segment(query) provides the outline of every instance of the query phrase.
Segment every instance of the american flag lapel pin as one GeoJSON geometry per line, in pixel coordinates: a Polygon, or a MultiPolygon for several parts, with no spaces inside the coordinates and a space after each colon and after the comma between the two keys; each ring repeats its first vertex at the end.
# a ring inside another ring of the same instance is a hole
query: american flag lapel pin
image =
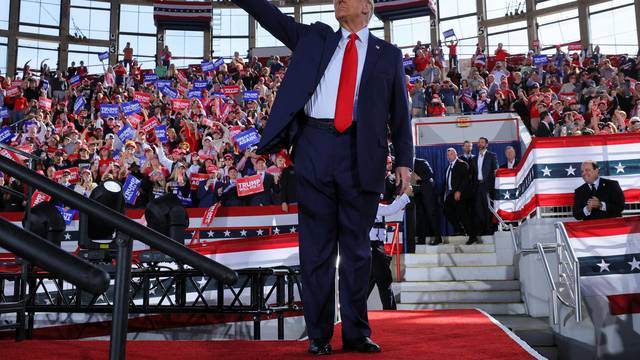
{"type": "Polygon", "coordinates": [[[375,46],[378,51],[380,48],[380,47],[381,46],[377,45],[375,46]]]}

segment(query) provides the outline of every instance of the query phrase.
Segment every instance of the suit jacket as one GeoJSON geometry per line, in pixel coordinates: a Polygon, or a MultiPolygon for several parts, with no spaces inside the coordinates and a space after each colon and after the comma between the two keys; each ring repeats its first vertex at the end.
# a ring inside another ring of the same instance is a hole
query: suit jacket
{"type": "Polygon", "coordinates": [[[469,159],[467,159],[464,155],[460,155],[458,158],[463,161],[467,163],[469,166],[469,168],[471,168],[473,159],[477,156],[473,155],[472,153],[469,159]]]}
{"type": "Polygon", "coordinates": [[[414,161],[413,171],[421,178],[423,183],[431,183],[434,177],[434,173],[430,165],[427,160],[416,158],[414,161]]]}
{"type": "MultiPolygon", "coordinates": [[[[470,197],[472,194],[472,188],[469,175],[469,167],[466,162],[456,158],[452,171],[451,176],[451,183],[452,189],[450,193],[451,195],[457,191],[461,191],[461,198],[465,199],[470,197]]],[[[443,194],[446,194],[448,187],[446,176],[448,166],[444,169],[445,173],[445,178],[444,189],[443,194]]]]}
{"type": "Polygon", "coordinates": [[[578,220],[587,220],[616,217],[620,217],[623,210],[625,201],[623,193],[618,182],[614,180],[605,179],[600,177],[599,185],[594,195],[601,201],[606,203],[606,211],[596,209],[592,210],[590,215],[586,216],[583,210],[592,194],[589,185],[586,183],[575,189],[574,193],[573,216],[578,220]]]}
{"type": "Polygon", "coordinates": [[[497,169],[497,155],[493,152],[487,150],[485,154],[482,166],[482,169],[478,169],[478,163],[479,155],[475,156],[472,160],[472,180],[474,184],[477,184],[477,180],[479,171],[482,171],[483,179],[487,186],[488,190],[492,191],[495,187],[495,173],[497,169]]]}
{"type": "MultiPolygon", "coordinates": [[[[383,192],[387,152],[387,133],[389,127],[395,152],[396,166],[412,168],[414,152],[401,50],[374,36],[370,32],[366,57],[358,91],[357,121],[357,168],[362,189],[379,193],[383,192]]],[[[335,31],[326,24],[319,22],[309,25],[297,23],[266,0],[233,0],[233,2],[253,16],[261,25],[292,51],[288,69],[270,113],[268,124],[263,133],[257,150],[259,154],[272,153],[295,145],[299,128],[304,117],[304,107],[315,91],[341,38],[341,30],[335,31]]]]}
{"type": "Polygon", "coordinates": [[[540,121],[538,128],[535,135],[538,137],[552,137],[553,135],[553,129],[550,124],[548,126],[544,121],[540,121]]]}
{"type": "MultiPolygon", "coordinates": [[[[508,161],[502,164],[501,164],[499,168],[504,169],[508,169],[508,161]]],[[[516,158],[514,161],[514,163],[513,168],[517,167],[517,166],[519,163],[519,159],[516,158]]]]}
{"type": "Polygon", "coordinates": [[[271,174],[264,172],[263,183],[264,191],[248,196],[247,202],[249,206],[265,206],[274,204],[274,200],[273,198],[275,190],[275,178],[271,174]]]}

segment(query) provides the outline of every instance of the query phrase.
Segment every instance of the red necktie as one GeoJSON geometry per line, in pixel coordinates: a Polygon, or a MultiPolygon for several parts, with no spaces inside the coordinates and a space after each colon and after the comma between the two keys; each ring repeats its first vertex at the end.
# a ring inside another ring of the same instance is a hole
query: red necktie
{"type": "Polygon", "coordinates": [[[339,132],[343,132],[351,126],[353,114],[354,106],[355,90],[357,78],[358,57],[357,48],[355,42],[359,37],[354,33],[351,33],[345,51],[342,64],[339,86],[337,96],[336,106],[334,118],[334,126],[339,132]]]}

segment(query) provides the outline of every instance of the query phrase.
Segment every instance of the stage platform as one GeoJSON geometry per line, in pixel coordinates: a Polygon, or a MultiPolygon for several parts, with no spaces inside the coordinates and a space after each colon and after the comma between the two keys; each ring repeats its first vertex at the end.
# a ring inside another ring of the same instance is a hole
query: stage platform
{"type": "MultiPolygon", "coordinates": [[[[489,315],[477,310],[426,310],[422,311],[370,311],[369,316],[373,331],[373,337],[383,349],[383,353],[372,355],[342,352],[341,347],[341,334],[339,324],[333,339],[334,358],[343,359],[373,357],[377,359],[450,359],[460,360],[501,359],[517,360],[522,359],[544,359],[539,354],[489,315]]],[[[309,358],[314,357],[306,353],[307,341],[266,341],[225,340],[221,341],[129,341],[127,345],[127,359],[238,359],[275,360],[309,358]]],[[[11,359],[107,359],[109,342],[90,340],[33,340],[16,343],[9,340],[1,340],[2,358],[11,359]]]]}

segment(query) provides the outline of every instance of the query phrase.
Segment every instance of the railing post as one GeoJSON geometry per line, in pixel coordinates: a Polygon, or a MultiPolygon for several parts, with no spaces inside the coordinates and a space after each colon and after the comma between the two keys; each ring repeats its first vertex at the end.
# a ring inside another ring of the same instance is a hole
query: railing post
{"type": "Polygon", "coordinates": [[[577,322],[581,322],[582,320],[581,294],[580,279],[580,270],[579,263],[575,261],[574,266],[574,276],[575,280],[574,282],[575,290],[574,288],[575,293],[576,319],[577,322]]]}
{"type": "Polygon", "coordinates": [[[277,314],[277,332],[278,340],[284,340],[284,311],[282,310],[285,304],[285,278],[286,274],[282,273],[277,274],[277,306],[279,310],[277,314]]]}
{"type": "Polygon", "coordinates": [[[551,294],[552,298],[550,303],[551,307],[551,313],[552,321],[554,325],[558,325],[559,321],[558,306],[558,302],[557,298],[558,294],[556,290],[552,288],[551,294]]]}
{"type": "Polygon", "coordinates": [[[112,328],[110,348],[110,360],[122,360],[126,358],[126,342],[128,323],[129,299],[129,293],[131,273],[132,245],[132,238],[128,235],[118,230],[115,242],[118,250],[116,270],[114,302],[112,317],[112,328]]]}

